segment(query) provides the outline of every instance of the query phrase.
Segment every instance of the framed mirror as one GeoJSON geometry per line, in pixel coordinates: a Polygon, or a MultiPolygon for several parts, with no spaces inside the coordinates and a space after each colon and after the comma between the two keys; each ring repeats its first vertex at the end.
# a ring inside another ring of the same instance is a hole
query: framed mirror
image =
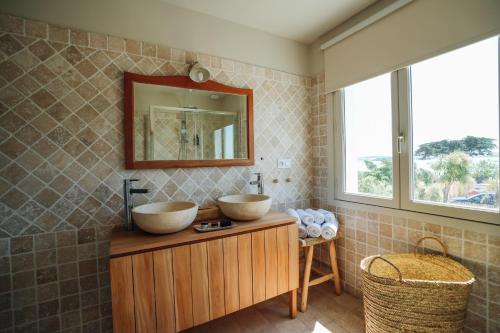
{"type": "Polygon", "coordinates": [[[187,76],[151,76],[124,72],[125,114],[125,163],[127,169],[149,169],[222,166],[246,166],[254,164],[253,128],[253,91],[249,89],[236,88],[212,81],[197,84],[187,76]]]}

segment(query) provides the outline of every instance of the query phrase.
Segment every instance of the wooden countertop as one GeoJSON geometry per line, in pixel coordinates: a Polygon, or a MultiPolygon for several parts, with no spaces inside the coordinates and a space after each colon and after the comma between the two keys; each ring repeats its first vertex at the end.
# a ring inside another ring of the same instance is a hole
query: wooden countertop
{"type": "Polygon", "coordinates": [[[117,257],[171,247],[235,235],[295,223],[295,218],[284,213],[274,212],[270,212],[259,220],[244,222],[236,222],[237,226],[233,228],[217,231],[201,233],[194,230],[191,226],[183,230],[176,233],[163,235],[156,235],[147,233],[140,230],[127,231],[121,227],[113,229],[110,244],[110,257],[117,257]]]}

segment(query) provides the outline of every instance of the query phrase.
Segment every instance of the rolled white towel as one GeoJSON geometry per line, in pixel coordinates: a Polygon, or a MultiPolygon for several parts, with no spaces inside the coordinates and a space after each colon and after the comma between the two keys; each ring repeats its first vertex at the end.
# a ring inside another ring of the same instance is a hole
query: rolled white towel
{"type": "Polygon", "coordinates": [[[298,228],[299,238],[304,239],[302,238],[307,238],[308,234],[307,232],[307,228],[304,224],[300,223],[298,228]]]}
{"type": "Polygon", "coordinates": [[[321,235],[324,239],[328,240],[332,239],[336,236],[338,229],[338,223],[332,222],[330,223],[324,223],[321,227],[321,235]]]}
{"type": "Polygon", "coordinates": [[[324,218],[325,218],[325,222],[330,223],[336,221],[336,217],[335,216],[332,212],[322,209],[318,209],[317,211],[322,214],[323,214],[324,218]]]}
{"type": "Polygon", "coordinates": [[[314,223],[314,217],[310,214],[306,213],[305,211],[301,209],[297,209],[296,211],[299,216],[301,220],[305,225],[310,225],[308,224],[314,223]]]}
{"type": "Polygon", "coordinates": [[[313,216],[314,218],[314,223],[316,223],[320,225],[325,221],[325,219],[324,215],[312,209],[306,209],[305,212],[313,216]]]}
{"type": "Polygon", "coordinates": [[[299,215],[296,211],[296,210],[290,208],[286,210],[286,212],[287,214],[296,218],[296,221],[298,225],[298,228],[299,238],[307,238],[307,232],[306,227],[305,225],[301,223],[301,220],[299,215]]]}
{"type": "Polygon", "coordinates": [[[286,212],[287,214],[296,218],[296,222],[299,224],[301,223],[301,219],[298,213],[293,209],[290,208],[286,210],[286,212]]]}
{"type": "Polygon", "coordinates": [[[307,225],[306,229],[308,237],[311,237],[316,238],[321,236],[321,225],[315,223],[311,223],[307,225]]]}

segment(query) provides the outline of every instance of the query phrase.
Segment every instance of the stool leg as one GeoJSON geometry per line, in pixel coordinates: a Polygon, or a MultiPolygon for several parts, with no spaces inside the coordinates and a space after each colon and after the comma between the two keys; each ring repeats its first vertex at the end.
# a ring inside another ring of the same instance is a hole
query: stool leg
{"type": "Polygon", "coordinates": [[[291,319],[295,319],[297,315],[297,289],[295,289],[289,292],[289,314],[291,319]]]}
{"type": "Polygon", "coordinates": [[[331,268],[332,270],[334,283],[335,287],[335,291],[337,295],[340,295],[341,291],[340,280],[337,263],[336,253],[334,241],[332,240],[329,244],[329,251],[331,268]]]}
{"type": "Polygon", "coordinates": [[[303,282],[301,300],[301,312],[305,312],[307,308],[307,304],[308,292],[310,277],[312,262],[313,256],[314,246],[307,246],[309,247],[304,247],[304,249],[306,253],[306,260],[305,265],[303,282]]]}

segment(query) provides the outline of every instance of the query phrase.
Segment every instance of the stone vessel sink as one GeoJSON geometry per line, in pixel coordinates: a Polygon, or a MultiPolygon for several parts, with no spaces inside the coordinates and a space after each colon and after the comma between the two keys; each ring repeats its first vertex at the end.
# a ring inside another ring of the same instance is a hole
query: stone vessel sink
{"type": "Polygon", "coordinates": [[[198,209],[198,205],[191,202],[161,202],[142,205],[136,207],[132,209],[132,216],[135,224],[139,226],[143,230],[150,233],[159,234],[164,234],[173,233],[184,229],[192,223],[196,216],[198,209]]]}
{"type": "Polygon", "coordinates": [[[259,219],[265,215],[270,209],[272,200],[270,196],[258,194],[246,194],[244,195],[231,195],[222,197],[218,199],[219,206],[223,214],[234,220],[241,221],[247,221],[259,219]]]}

